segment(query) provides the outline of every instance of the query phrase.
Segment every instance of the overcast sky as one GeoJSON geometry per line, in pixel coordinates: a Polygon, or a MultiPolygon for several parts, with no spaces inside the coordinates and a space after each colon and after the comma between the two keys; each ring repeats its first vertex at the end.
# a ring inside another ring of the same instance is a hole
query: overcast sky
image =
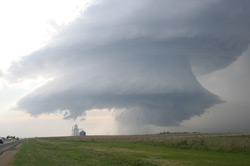
{"type": "Polygon", "coordinates": [[[90,134],[145,134],[166,131],[232,132],[246,132],[250,130],[249,124],[250,110],[249,100],[250,94],[248,86],[250,82],[249,68],[250,58],[250,50],[249,46],[250,32],[249,8],[250,4],[249,0],[188,0],[177,1],[173,0],[129,0],[125,1],[119,0],[57,1],[53,4],[45,1],[37,5],[28,0],[23,2],[13,1],[7,3],[1,2],[4,9],[1,33],[6,37],[1,39],[1,43],[4,47],[0,51],[1,55],[0,90],[1,101],[0,106],[0,124],[4,126],[8,124],[10,128],[0,129],[0,135],[40,136],[63,135],[70,135],[70,128],[76,123],[90,134]]]}

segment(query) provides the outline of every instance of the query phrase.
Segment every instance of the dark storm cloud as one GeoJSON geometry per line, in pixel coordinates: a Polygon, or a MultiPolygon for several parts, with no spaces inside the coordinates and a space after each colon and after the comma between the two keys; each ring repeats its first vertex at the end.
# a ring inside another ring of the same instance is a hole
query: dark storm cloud
{"type": "Polygon", "coordinates": [[[71,112],[64,118],[75,118],[84,114],[85,110],[106,108],[125,109],[117,118],[120,122],[137,122],[140,118],[140,123],[160,125],[177,125],[182,121],[196,115],[201,115],[208,108],[220,102],[219,98],[202,87],[196,79],[193,73],[204,74],[226,67],[234,61],[245,51],[249,44],[250,33],[248,31],[250,27],[249,12],[250,1],[196,0],[185,1],[165,0],[147,0],[139,1],[105,0],[99,4],[91,7],[77,20],[60,32],[54,39],[52,43],[15,63],[10,67],[8,79],[13,81],[42,76],[54,79],[43,86],[22,98],[18,103],[18,108],[23,109],[35,116],[45,112],[52,112],[58,110],[67,110],[71,112]]]}

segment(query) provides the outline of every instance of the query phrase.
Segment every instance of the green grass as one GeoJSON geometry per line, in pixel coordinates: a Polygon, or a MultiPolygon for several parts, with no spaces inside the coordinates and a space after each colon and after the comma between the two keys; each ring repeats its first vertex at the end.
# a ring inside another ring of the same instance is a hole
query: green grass
{"type": "Polygon", "coordinates": [[[239,166],[250,165],[250,154],[248,146],[249,137],[233,136],[234,137],[218,136],[196,137],[189,136],[157,135],[150,135],[148,136],[129,136],[77,137],[53,138],[43,138],[29,139],[23,143],[11,164],[14,166],[45,166],[43,165],[50,166],[76,166],[80,165],[93,166],[168,166],[166,165],[177,166],[181,165],[188,166],[239,166]],[[235,143],[232,146],[236,148],[231,148],[232,141],[235,143]],[[223,148],[214,147],[216,144],[223,148]],[[230,144],[230,148],[225,146],[230,144]]]}

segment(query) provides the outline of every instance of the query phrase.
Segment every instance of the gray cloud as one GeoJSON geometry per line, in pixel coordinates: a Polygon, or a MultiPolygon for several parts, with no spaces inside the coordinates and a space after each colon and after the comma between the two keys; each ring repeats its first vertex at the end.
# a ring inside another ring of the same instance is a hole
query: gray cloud
{"type": "Polygon", "coordinates": [[[192,0],[188,3],[186,1],[162,0],[157,1],[149,0],[140,1],[104,0],[100,4],[90,7],[80,18],[60,32],[54,39],[52,43],[28,56],[24,57],[19,61],[13,63],[9,70],[8,80],[15,81],[40,76],[53,77],[54,79],[21,99],[18,103],[18,109],[23,109],[33,115],[60,110],[67,110],[71,112],[64,118],[75,118],[84,114],[86,110],[98,108],[125,109],[117,118],[120,122],[129,123],[137,123],[139,118],[142,124],[167,125],[177,125],[181,122],[193,116],[203,114],[206,109],[222,101],[219,98],[202,87],[195,77],[193,71],[196,75],[210,73],[230,65],[248,47],[250,34],[248,30],[250,26],[248,9],[250,2],[243,0],[239,1],[209,0],[192,0]]]}
{"type": "MultiPolygon", "coordinates": [[[[250,83],[250,77],[249,73],[250,69],[250,46],[247,51],[231,65],[224,69],[214,72],[210,74],[199,77],[199,81],[208,89],[214,92],[220,96],[226,102],[216,105],[210,109],[204,114],[200,118],[195,118],[195,117],[190,120],[184,122],[183,126],[188,126],[194,131],[217,132],[249,132],[250,128],[249,129],[250,123],[248,117],[250,117],[250,105],[249,101],[250,95],[250,89],[248,88],[250,83]]],[[[183,131],[187,130],[187,128],[182,130],[183,131]]]]}

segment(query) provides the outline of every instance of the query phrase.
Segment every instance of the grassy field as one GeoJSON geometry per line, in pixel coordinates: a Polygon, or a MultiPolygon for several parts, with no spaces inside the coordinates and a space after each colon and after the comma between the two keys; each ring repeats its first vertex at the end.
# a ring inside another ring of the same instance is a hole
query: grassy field
{"type": "Polygon", "coordinates": [[[29,139],[21,146],[19,152],[14,156],[14,160],[10,163],[14,166],[27,165],[31,166],[35,165],[40,166],[57,166],[76,166],[80,165],[93,166],[165,166],[169,165],[177,166],[181,165],[190,166],[240,166],[250,166],[250,134],[243,133],[241,134],[178,134],[156,135],[128,136],[98,136],[76,137],[48,138],[41,138],[29,139]]]}

